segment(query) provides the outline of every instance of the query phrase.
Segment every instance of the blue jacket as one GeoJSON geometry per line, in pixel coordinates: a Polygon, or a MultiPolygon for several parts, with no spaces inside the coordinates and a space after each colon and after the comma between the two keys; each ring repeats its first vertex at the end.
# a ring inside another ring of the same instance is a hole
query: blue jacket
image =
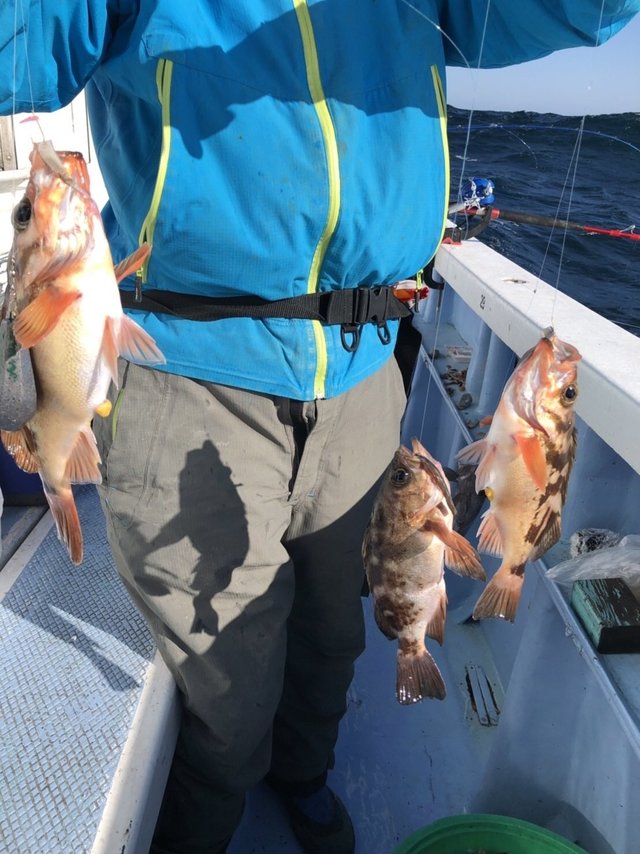
{"type": "MultiPolygon", "coordinates": [[[[0,112],[56,110],[86,86],[94,142],[110,199],[103,216],[116,262],[146,239],[153,247],[143,278],[147,287],[218,296],[256,295],[272,299],[361,285],[389,284],[417,273],[434,254],[441,239],[449,194],[444,82],[445,64],[496,67],[539,57],[555,49],[604,41],[638,11],[640,0],[556,0],[490,0],[489,7],[479,0],[206,0],[42,0],[22,3],[16,20],[13,4],[3,3],[0,12],[0,112]]],[[[392,354],[393,344],[382,344],[373,325],[365,326],[358,351],[349,354],[341,344],[339,327],[306,320],[240,318],[203,323],[134,311],[166,355],[168,371],[217,382],[300,399],[337,395],[370,374],[392,354]]]]}

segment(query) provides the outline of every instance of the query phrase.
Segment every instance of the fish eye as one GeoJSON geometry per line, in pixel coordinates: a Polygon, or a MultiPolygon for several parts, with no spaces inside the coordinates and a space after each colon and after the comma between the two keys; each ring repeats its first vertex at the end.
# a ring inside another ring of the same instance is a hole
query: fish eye
{"type": "Polygon", "coordinates": [[[403,485],[408,482],[411,476],[410,472],[404,468],[398,468],[393,471],[391,479],[394,484],[399,485],[403,485]]]}
{"type": "Polygon", "coordinates": [[[25,196],[12,211],[12,224],[15,230],[20,231],[25,230],[27,227],[31,218],[32,210],[32,206],[30,200],[25,196]]]}
{"type": "Polygon", "coordinates": [[[570,384],[563,389],[562,397],[565,401],[571,403],[577,398],[578,392],[576,385],[570,384]]]}

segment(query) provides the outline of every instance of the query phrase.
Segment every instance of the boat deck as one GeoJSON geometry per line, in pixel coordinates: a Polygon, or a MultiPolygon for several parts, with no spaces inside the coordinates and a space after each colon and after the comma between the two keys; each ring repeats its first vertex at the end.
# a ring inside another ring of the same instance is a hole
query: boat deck
{"type": "MultiPolygon", "coordinates": [[[[78,489],[78,506],[86,538],[86,559],[80,567],[71,566],[44,507],[7,508],[2,520],[4,543],[15,543],[16,527],[41,516],[0,572],[0,657],[3,663],[2,734],[0,749],[3,790],[0,832],[1,850],[27,852],[142,852],[147,850],[174,743],[178,716],[174,688],[161,662],[156,660],[152,640],[120,583],[108,552],[101,509],[93,487],[78,489]]],[[[332,784],[347,804],[357,828],[359,852],[389,852],[410,833],[437,818],[455,813],[470,799],[487,756],[498,709],[473,709],[469,684],[489,677],[498,707],[502,701],[500,687],[478,625],[449,623],[446,661],[437,653],[449,691],[447,700],[402,708],[395,702],[395,644],[388,643],[372,621],[370,602],[366,601],[368,648],[358,663],[341,732],[332,784]],[[455,739],[441,737],[454,719],[464,723],[455,739]],[[473,661],[466,658],[469,647],[474,649],[473,661]]],[[[230,849],[231,853],[298,851],[277,798],[261,785],[249,794],[246,815],[230,849]]]]}

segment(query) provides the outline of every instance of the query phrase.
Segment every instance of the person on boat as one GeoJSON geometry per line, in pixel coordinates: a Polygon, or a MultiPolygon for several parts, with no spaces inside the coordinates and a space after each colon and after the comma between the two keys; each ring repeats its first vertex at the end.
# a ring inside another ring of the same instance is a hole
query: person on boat
{"type": "Polygon", "coordinates": [[[124,283],[123,302],[159,345],[167,362],[155,370],[124,362],[111,416],[94,422],[103,464],[102,498],[111,548],[125,586],[146,619],[180,692],[184,712],[152,851],[188,854],[225,851],[241,819],[246,792],[265,778],[283,800],[303,851],[341,853],[354,850],[354,832],[346,809],[326,784],[355,662],[364,647],[361,541],[377,482],[398,444],[405,394],[393,351],[400,310],[388,287],[417,273],[432,258],[441,239],[448,202],[445,65],[495,67],[526,61],[558,49],[604,42],[638,11],[640,0],[525,0],[422,0],[372,3],[368,0],[192,0],[188,4],[159,0],[43,0],[0,7],[0,112],[56,111],[86,87],[93,140],[110,199],[103,216],[116,263],[146,241],[152,252],[137,276],[124,283]]]}

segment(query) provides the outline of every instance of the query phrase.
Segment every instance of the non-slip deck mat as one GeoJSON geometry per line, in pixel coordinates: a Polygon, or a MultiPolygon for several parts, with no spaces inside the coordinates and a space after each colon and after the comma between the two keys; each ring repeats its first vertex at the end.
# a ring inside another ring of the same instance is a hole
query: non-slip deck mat
{"type": "Polygon", "coordinates": [[[75,489],[85,541],[85,556],[81,566],[73,567],[53,527],[26,562],[25,566],[0,603],[0,851],[25,853],[69,854],[90,851],[120,755],[138,703],[145,677],[154,653],[154,645],[141,617],[131,604],[119,580],[107,544],[104,519],[94,487],[75,489]]]}

